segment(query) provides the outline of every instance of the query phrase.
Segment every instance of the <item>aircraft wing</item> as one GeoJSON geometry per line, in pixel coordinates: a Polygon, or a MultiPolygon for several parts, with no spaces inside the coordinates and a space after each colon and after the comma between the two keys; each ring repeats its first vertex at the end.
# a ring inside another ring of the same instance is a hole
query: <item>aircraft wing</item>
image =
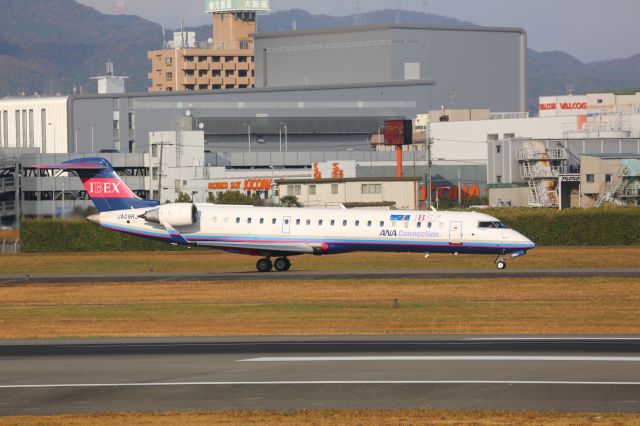
{"type": "Polygon", "coordinates": [[[202,246],[243,253],[251,253],[275,255],[309,254],[320,253],[325,249],[324,243],[313,243],[295,242],[291,243],[249,242],[231,242],[209,241],[207,242],[196,242],[197,246],[202,246]]]}

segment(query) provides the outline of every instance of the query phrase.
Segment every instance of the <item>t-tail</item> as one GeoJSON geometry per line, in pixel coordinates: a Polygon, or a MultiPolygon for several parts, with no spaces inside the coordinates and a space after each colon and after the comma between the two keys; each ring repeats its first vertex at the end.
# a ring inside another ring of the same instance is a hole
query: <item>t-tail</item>
{"type": "Polygon", "coordinates": [[[150,208],[160,205],[158,201],[141,199],[130,190],[115,172],[111,164],[105,158],[82,158],[72,160],[59,164],[38,166],[37,169],[51,169],[71,171],[76,173],[80,178],[87,193],[93,202],[98,212],[105,212],[119,210],[150,208]]]}

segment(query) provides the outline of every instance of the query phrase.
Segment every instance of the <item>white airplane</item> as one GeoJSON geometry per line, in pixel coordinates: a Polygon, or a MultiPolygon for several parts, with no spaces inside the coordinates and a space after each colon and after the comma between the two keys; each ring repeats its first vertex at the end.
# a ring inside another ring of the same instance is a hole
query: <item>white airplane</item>
{"type": "Polygon", "coordinates": [[[473,254],[495,254],[497,269],[505,269],[507,256],[519,257],[535,247],[534,243],[492,216],[475,212],[409,211],[283,208],[181,203],[160,205],[158,201],[140,199],[120,179],[108,161],[102,158],[87,158],[68,161],[64,163],[36,167],[43,169],[59,169],[77,173],[99,213],[88,218],[91,222],[112,230],[180,245],[200,246],[260,257],[256,265],[259,272],[286,271],[292,266],[289,257],[306,254],[325,255],[359,251],[436,253],[473,254]]]}

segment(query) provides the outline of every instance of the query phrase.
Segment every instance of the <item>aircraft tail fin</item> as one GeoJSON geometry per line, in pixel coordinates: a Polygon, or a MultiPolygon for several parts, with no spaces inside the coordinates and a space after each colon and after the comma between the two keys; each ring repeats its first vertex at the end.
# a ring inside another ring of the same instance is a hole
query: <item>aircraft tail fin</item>
{"type": "Polygon", "coordinates": [[[142,199],[131,191],[115,172],[111,164],[106,159],[97,157],[95,158],[85,158],[72,160],[59,164],[36,166],[35,169],[52,169],[70,171],[75,172],[82,181],[85,189],[92,200],[98,212],[153,207],[159,205],[159,201],[142,199]]]}

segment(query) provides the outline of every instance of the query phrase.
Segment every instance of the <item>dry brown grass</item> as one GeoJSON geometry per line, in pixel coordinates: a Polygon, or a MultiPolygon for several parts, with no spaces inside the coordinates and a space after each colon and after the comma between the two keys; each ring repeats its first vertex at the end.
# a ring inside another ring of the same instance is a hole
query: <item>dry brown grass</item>
{"type": "Polygon", "coordinates": [[[32,425],[62,426],[97,425],[214,425],[385,425],[421,425],[426,424],[449,425],[481,425],[485,426],[526,425],[574,426],[587,425],[640,425],[640,415],[636,414],[551,413],[525,411],[492,411],[486,410],[464,411],[442,410],[306,410],[291,412],[242,411],[232,411],[205,413],[118,414],[90,415],[70,415],[46,417],[11,417],[0,419],[0,424],[21,426],[32,425]]]}
{"type": "Polygon", "coordinates": [[[507,279],[493,280],[447,280],[427,281],[412,279],[395,280],[283,282],[193,282],[130,284],[37,285],[22,287],[0,287],[0,338],[92,337],[101,336],[167,336],[345,334],[469,334],[619,333],[640,333],[640,279],[592,278],[585,279],[563,278],[520,281],[507,279]],[[393,308],[393,300],[398,300],[398,309],[393,308]]]}
{"type": "MultiPolygon", "coordinates": [[[[39,273],[140,272],[150,271],[169,272],[219,272],[254,271],[256,258],[213,251],[195,250],[196,251],[177,252],[92,253],[34,254],[9,255],[0,257],[0,271],[5,274],[18,273],[32,274],[39,273]]],[[[293,270],[316,270],[401,269],[494,269],[494,256],[480,255],[469,256],[433,255],[427,259],[421,254],[366,253],[352,253],[336,256],[302,256],[293,258],[293,270]]],[[[541,247],[531,251],[527,256],[509,261],[511,268],[573,268],[596,267],[638,267],[640,256],[640,247],[626,246],[624,247],[541,247]]]]}

